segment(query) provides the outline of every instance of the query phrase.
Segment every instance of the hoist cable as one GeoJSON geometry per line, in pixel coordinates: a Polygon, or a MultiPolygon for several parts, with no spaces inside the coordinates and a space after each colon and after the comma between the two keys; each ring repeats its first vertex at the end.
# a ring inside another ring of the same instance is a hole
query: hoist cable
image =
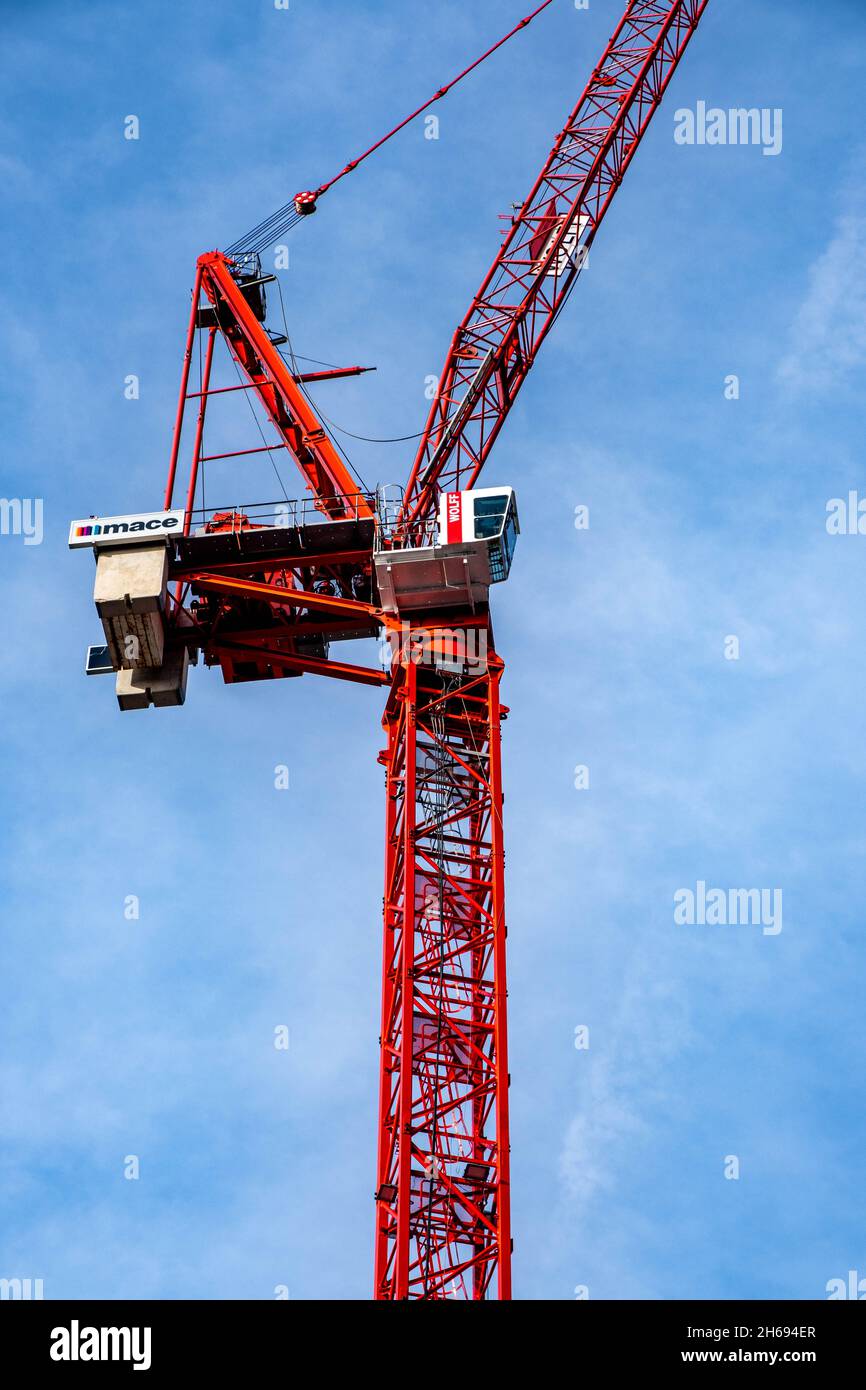
{"type": "Polygon", "coordinates": [[[550,6],[554,0],[544,0],[535,10],[516,24],[507,34],[379,140],[363,153],[348,163],[339,173],[313,191],[297,194],[295,198],[226,248],[226,254],[232,256],[242,254],[255,255],[264,250],[297,224],[304,217],[315,211],[317,200],[417,118],[447,94],[550,6]]]}

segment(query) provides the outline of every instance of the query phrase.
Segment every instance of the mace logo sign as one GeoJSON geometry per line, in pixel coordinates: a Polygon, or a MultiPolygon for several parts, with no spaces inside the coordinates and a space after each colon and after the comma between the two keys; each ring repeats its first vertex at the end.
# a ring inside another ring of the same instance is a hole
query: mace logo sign
{"type": "Polygon", "coordinates": [[[95,517],[71,522],[69,538],[69,548],[142,542],[152,539],[167,538],[173,534],[181,534],[184,520],[184,512],[180,510],[110,517],[95,517]]]}

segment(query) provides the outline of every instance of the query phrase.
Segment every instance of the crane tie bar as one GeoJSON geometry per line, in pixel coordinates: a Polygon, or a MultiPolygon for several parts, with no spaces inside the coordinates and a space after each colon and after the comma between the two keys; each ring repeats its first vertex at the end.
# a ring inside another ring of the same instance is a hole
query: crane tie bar
{"type": "Polygon", "coordinates": [[[529,24],[554,1],[544,0],[535,10],[521,20],[502,38],[448,83],[440,88],[434,95],[363,153],[348,163],[338,174],[315,190],[299,193],[291,201],[226,249],[228,256],[257,255],[294,227],[302,218],[315,212],[319,198],[389,141],[431,106],[443,98],[455,87],[529,24]]]}

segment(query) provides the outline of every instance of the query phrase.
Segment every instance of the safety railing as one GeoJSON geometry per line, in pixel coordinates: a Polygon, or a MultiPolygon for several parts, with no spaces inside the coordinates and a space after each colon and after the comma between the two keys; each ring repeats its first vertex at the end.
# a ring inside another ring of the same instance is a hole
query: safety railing
{"type": "MultiPolygon", "coordinates": [[[[240,530],[262,527],[295,528],[317,524],[330,524],[333,520],[312,497],[295,499],[281,499],[267,502],[220,505],[194,509],[190,515],[190,530],[194,535],[211,530],[240,530]]],[[[358,493],[341,498],[346,515],[340,519],[356,520],[367,517],[373,499],[367,494],[358,493]]]]}

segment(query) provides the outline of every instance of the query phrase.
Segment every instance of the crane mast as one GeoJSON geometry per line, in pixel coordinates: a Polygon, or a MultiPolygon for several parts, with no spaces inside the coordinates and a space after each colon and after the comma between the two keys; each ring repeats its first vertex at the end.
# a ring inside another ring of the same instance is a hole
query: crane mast
{"type": "MultiPolygon", "coordinates": [[[[447,675],[405,659],[396,672],[385,715],[387,795],[383,1000],[375,1297],[380,1299],[511,1298],[510,1178],[503,841],[499,690],[503,667],[488,627],[486,668],[472,676],[447,675]]],[[[406,490],[401,526],[405,544],[419,543],[441,494],[473,488],[526,376],[581,270],[587,252],[709,0],[632,0],[452,341],[406,490]]],[[[428,613],[425,621],[454,625],[453,615],[428,613]]]]}
{"type": "MultiPolygon", "coordinates": [[[[501,725],[508,712],[499,700],[504,665],[494,646],[489,585],[507,577],[518,521],[512,489],[476,488],[480,473],[546,336],[574,286],[596,234],[709,0],[631,0],[454,336],[405,491],[392,513],[358,483],[307,393],[308,382],[358,373],[358,366],[305,375],[279,351],[284,338],[266,328],[266,284],[257,254],[287,218],[309,216],[322,192],[301,195],[228,253],[209,251],[197,263],[163,512],[72,522],[69,545],[93,547],[97,571],[94,595],[107,643],[88,654],[88,672],[114,671],[121,710],[184,703],[188,665],[201,658],[231,683],[320,675],[384,688],[386,816],[374,1292],[378,1301],[511,1298],[510,1153],[501,725]],[[310,496],[304,502],[205,509],[201,481],[203,465],[273,455],[294,459],[310,496]],[[276,442],[207,454],[204,424],[215,401],[233,391],[259,402],[276,442]],[[391,649],[390,669],[334,660],[331,643],[385,634],[391,649]],[[178,467],[187,423],[193,438],[184,507],[175,509],[178,467]],[[219,342],[238,375],[238,385],[214,386],[212,374],[219,342]],[[197,338],[200,368],[196,391],[189,388],[197,338]]],[[[512,34],[549,6],[546,0],[512,34]]]]}

